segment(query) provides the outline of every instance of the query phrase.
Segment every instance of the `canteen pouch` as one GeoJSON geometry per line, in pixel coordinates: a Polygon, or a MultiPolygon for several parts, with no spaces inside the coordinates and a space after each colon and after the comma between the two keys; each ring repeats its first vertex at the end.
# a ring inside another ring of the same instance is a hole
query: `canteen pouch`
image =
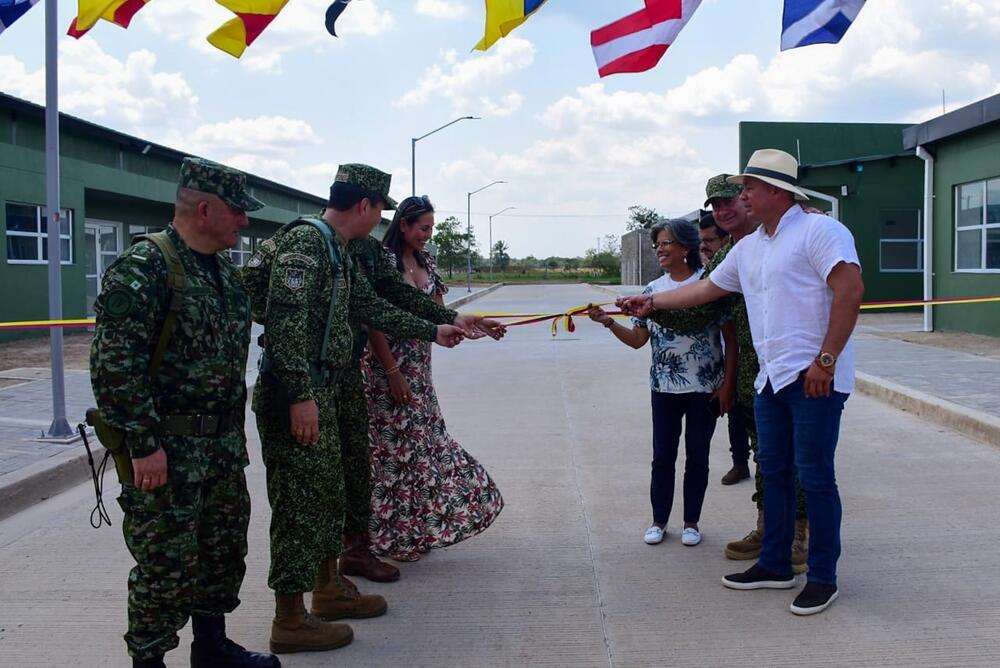
{"type": "Polygon", "coordinates": [[[125,437],[124,433],[116,429],[106,422],[97,408],[91,408],[86,411],[86,423],[94,428],[95,434],[99,441],[110,453],[114,461],[116,470],[119,480],[122,484],[133,482],[131,456],[125,444],[125,437]]]}

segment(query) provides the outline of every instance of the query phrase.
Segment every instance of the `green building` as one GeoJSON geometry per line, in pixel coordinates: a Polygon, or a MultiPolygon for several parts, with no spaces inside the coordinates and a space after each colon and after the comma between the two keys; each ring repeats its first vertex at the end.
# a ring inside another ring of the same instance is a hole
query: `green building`
{"type": "MultiPolygon", "coordinates": [[[[67,318],[89,317],[104,269],[126,248],[135,234],[164,228],[172,218],[177,176],[184,153],[63,114],[60,129],[61,170],[63,314],[67,318]]],[[[5,238],[5,254],[0,265],[0,321],[42,320],[48,317],[47,240],[45,198],[44,108],[0,93],[0,229],[5,238]]],[[[231,250],[231,258],[242,266],[259,240],[269,238],[280,225],[302,214],[316,213],[327,200],[250,174],[247,180],[254,195],[269,205],[251,215],[250,224],[238,248],[231,250]]],[[[18,336],[18,332],[0,333],[0,341],[18,336]]]]}
{"type": "MultiPolygon", "coordinates": [[[[907,129],[903,134],[905,147],[915,151],[925,162],[925,216],[927,227],[929,266],[924,287],[926,297],[937,299],[1000,296],[1000,94],[988,98],[907,129]]],[[[1000,302],[974,304],[936,306],[924,313],[926,329],[956,330],[996,336],[1000,335],[1000,302]]]]}
{"type": "Polygon", "coordinates": [[[810,204],[828,212],[847,226],[853,233],[863,270],[866,289],[865,301],[906,300],[919,299],[922,293],[923,251],[922,230],[923,164],[912,149],[903,147],[903,131],[909,126],[896,124],[839,123],[740,122],[739,127],[739,166],[745,166],[754,150],[776,147],[798,157],[800,165],[800,184],[813,199],[810,204]]]}

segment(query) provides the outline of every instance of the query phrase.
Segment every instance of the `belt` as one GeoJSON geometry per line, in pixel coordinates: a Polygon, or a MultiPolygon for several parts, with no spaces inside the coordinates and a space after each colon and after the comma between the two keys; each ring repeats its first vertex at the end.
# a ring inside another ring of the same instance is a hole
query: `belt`
{"type": "Polygon", "coordinates": [[[219,414],[179,414],[160,416],[160,434],[167,435],[193,437],[216,436],[223,435],[235,426],[240,416],[234,411],[229,413],[219,414]]]}

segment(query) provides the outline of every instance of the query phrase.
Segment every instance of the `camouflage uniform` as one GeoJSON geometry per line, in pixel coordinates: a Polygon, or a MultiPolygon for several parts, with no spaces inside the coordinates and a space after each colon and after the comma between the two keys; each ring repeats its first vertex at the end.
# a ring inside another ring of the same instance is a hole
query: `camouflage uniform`
{"type": "MultiPolygon", "coordinates": [[[[368,412],[360,361],[365,346],[366,332],[363,324],[351,314],[352,333],[355,338],[355,356],[341,378],[339,422],[346,495],[345,533],[363,534],[368,532],[371,513],[371,469],[369,458],[368,412]]],[[[403,310],[436,324],[452,324],[458,312],[439,305],[424,293],[404,281],[396,266],[377,239],[370,237],[349,242],[347,253],[370,283],[377,295],[403,310]]]]}
{"type": "MultiPolygon", "coordinates": [[[[340,239],[343,260],[335,282],[325,241],[319,230],[303,224],[277,239],[269,289],[265,331],[272,372],[262,375],[255,388],[253,401],[267,474],[268,497],[272,508],[270,587],[281,595],[312,591],[320,562],[340,555],[345,513],[345,484],[340,432],[342,375],[356,366],[354,321],[397,335],[431,341],[436,337],[436,326],[400,310],[376,296],[369,283],[346,254],[346,243],[340,239]],[[319,442],[312,446],[301,446],[290,433],[289,404],[314,399],[319,411],[319,442]],[[310,379],[309,364],[318,360],[334,288],[337,292],[328,345],[328,359],[324,369],[331,377],[321,386],[310,379]]],[[[365,185],[368,191],[382,195],[392,207],[396,204],[386,196],[390,176],[366,166],[341,165],[336,181],[365,185]]],[[[347,425],[360,422],[353,415],[347,425]]]]}
{"type": "MultiPolygon", "coordinates": [[[[198,258],[172,225],[165,231],[178,252],[189,282],[158,376],[150,379],[149,366],[172,296],[167,280],[168,264],[156,246],[145,239],[132,246],[107,270],[96,305],[96,326],[90,361],[93,392],[105,421],[123,434],[132,458],[148,457],[162,447],[168,462],[167,484],[149,492],[123,482],[119,502],[124,512],[124,540],[136,563],[128,578],[128,631],[125,638],[130,655],[146,661],[178,646],[177,632],[192,614],[217,615],[235,610],[244,573],[250,505],[243,470],[248,465],[243,424],[246,398],[245,369],[250,336],[250,306],[231,261],[220,255],[198,258]],[[214,416],[219,426],[210,434],[187,415],[214,416]]],[[[179,186],[218,195],[229,204],[247,211],[264,205],[246,194],[244,175],[213,163],[185,158],[179,186]]]]}

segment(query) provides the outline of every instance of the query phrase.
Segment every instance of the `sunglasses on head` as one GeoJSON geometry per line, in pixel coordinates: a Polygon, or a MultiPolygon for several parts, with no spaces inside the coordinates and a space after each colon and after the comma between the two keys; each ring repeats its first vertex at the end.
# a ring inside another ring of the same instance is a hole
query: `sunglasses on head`
{"type": "Polygon", "coordinates": [[[414,216],[412,215],[433,211],[433,206],[427,194],[420,196],[412,196],[405,199],[399,206],[400,213],[405,217],[414,216]]]}

